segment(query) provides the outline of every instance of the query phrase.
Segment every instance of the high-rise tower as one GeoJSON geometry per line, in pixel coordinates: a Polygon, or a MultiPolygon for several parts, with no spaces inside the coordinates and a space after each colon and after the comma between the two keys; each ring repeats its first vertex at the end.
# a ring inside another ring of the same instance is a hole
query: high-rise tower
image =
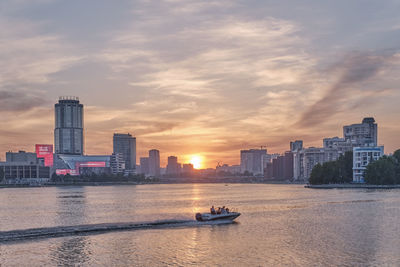
{"type": "Polygon", "coordinates": [[[83,105],[79,101],[79,97],[60,97],[59,102],[55,104],[55,128],[54,132],[55,152],[57,154],[63,154],[82,155],[83,153],[84,140],[83,139],[83,105]]]}
{"type": "Polygon", "coordinates": [[[114,133],[113,140],[113,150],[114,154],[115,154],[119,153],[123,155],[123,159],[125,162],[125,169],[128,170],[135,170],[136,168],[136,139],[134,136],[133,138],[131,134],[124,134],[114,133]]]}

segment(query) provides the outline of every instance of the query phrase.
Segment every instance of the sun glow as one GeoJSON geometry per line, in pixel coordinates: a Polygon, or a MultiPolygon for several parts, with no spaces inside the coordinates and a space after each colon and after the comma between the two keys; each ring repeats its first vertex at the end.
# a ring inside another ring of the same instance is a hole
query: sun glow
{"type": "Polygon", "coordinates": [[[190,163],[192,164],[195,169],[200,169],[202,166],[202,162],[203,160],[201,156],[197,155],[192,155],[190,159],[190,163]]]}

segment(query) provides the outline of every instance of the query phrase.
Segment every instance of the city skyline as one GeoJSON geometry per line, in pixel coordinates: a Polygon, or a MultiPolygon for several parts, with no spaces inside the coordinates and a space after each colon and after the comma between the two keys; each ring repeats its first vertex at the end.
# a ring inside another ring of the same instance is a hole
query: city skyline
{"type": "Polygon", "coordinates": [[[147,155],[149,149],[157,148],[160,152],[161,165],[165,166],[169,155],[175,155],[183,162],[189,162],[193,155],[203,156],[205,167],[215,167],[218,162],[238,164],[240,160],[239,150],[267,146],[269,153],[282,153],[287,150],[289,141],[301,139],[306,147],[321,146],[323,137],[342,136],[342,126],[354,123],[365,117],[374,117],[379,124],[379,144],[385,144],[385,152],[390,153],[399,147],[398,134],[400,130],[399,105],[400,98],[398,73],[400,66],[400,20],[397,15],[399,4],[394,1],[365,5],[363,1],[327,3],[309,2],[313,9],[291,4],[294,13],[287,11],[288,0],[279,3],[250,1],[207,1],[200,3],[189,1],[121,1],[118,6],[102,1],[79,3],[44,0],[26,1],[1,1],[0,6],[1,43],[0,56],[3,62],[0,72],[0,158],[9,150],[33,151],[35,144],[53,144],[54,103],[59,95],[77,95],[85,106],[84,154],[111,154],[113,132],[132,133],[137,139],[137,159],[147,155]]]}

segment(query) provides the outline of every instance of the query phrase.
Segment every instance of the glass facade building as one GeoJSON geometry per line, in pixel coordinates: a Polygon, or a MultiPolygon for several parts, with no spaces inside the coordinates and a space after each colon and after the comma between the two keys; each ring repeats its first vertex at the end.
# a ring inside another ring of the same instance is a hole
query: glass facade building
{"type": "Polygon", "coordinates": [[[60,97],[59,102],[55,106],[55,128],[54,132],[55,154],[61,154],[82,155],[84,143],[83,138],[83,105],[79,103],[79,98],[75,97],[60,97]]]}

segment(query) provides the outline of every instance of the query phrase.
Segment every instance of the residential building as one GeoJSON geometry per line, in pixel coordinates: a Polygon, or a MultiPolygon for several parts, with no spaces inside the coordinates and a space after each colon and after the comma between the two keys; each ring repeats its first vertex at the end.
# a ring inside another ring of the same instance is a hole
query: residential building
{"type": "Polygon", "coordinates": [[[370,117],[368,118],[364,118],[361,124],[354,124],[347,126],[343,126],[343,135],[345,139],[352,143],[354,147],[370,146],[374,147],[377,146],[377,139],[378,141],[377,132],[377,125],[375,122],[374,118],[370,117]]]}
{"type": "Polygon", "coordinates": [[[83,105],[79,101],[79,97],[60,97],[58,102],[55,106],[55,125],[54,134],[55,154],[61,154],[82,155],[84,151],[83,120],[83,105]]]}
{"type": "Polygon", "coordinates": [[[307,181],[309,178],[312,170],[315,165],[325,163],[325,162],[337,160],[340,155],[337,149],[331,148],[320,148],[310,147],[297,152],[293,153],[293,174],[294,180],[302,180],[307,181]]]}
{"type": "Polygon", "coordinates": [[[378,159],[384,155],[384,147],[382,146],[379,146],[375,147],[354,147],[353,152],[353,182],[362,183],[364,182],[364,174],[367,166],[370,162],[378,160],[378,159]]]}
{"type": "Polygon", "coordinates": [[[150,176],[159,177],[160,175],[160,155],[158,150],[154,149],[153,149],[149,151],[149,174],[150,176]]]}
{"type": "Polygon", "coordinates": [[[268,170],[268,164],[266,170],[269,174],[268,173],[267,178],[272,178],[278,180],[292,180],[293,178],[293,153],[290,151],[286,151],[285,154],[278,157],[272,160],[272,166],[270,166],[270,168],[272,167],[272,177],[268,177],[271,175],[271,170],[268,170]]]}
{"type": "Polygon", "coordinates": [[[292,142],[290,142],[290,151],[295,152],[295,151],[299,151],[303,149],[303,141],[301,140],[297,140],[292,142]]]}
{"type": "Polygon", "coordinates": [[[123,155],[123,159],[125,163],[125,170],[132,171],[136,170],[136,138],[132,136],[132,135],[128,133],[126,134],[114,133],[113,138],[113,152],[114,154],[118,154],[118,153],[123,155]]]}
{"type": "Polygon", "coordinates": [[[338,153],[342,155],[346,152],[351,151],[353,150],[353,146],[352,142],[348,139],[336,137],[331,137],[333,138],[324,138],[323,141],[323,148],[336,149],[338,150],[338,153]]]}
{"type": "Polygon", "coordinates": [[[241,161],[240,163],[241,169],[241,173],[247,173],[251,174],[255,176],[263,176],[264,174],[264,166],[266,165],[265,158],[267,154],[267,150],[265,149],[251,149],[249,150],[241,150],[240,153],[240,157],[241,161]]]}

